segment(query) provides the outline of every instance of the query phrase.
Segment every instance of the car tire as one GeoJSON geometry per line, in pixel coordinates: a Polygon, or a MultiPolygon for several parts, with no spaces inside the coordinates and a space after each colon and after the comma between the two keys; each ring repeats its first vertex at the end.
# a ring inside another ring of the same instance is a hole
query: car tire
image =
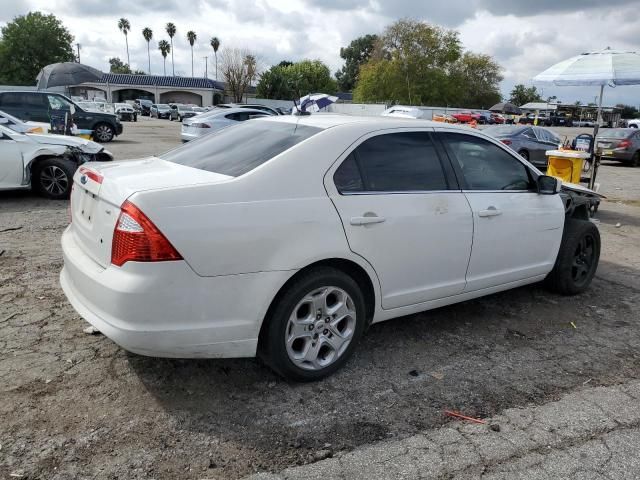
{"type": "Polygon", "coordinates": [[[565,220],[565,225],[559,252],[553,269],[545,279],[545,284],[550,290],[563,295],[575,295],[587,290],[596,272],[599,260],[601,244],[599,231],[595,224],[587,220],[569,218],[565,220]]]}
{"type": "Polygon", "coordinates": [[[50,199],[64,199],[69,198],[73,183],[73,176],[77,168],[77,164],[69,160],[54,157],[50,157],[40,161],[33,167],[31,182],[33,190],[40,195],[50,199]]]}
{"type": "Polygon", "coordinates": [[[633,167],[637,167],[640,166],[640,151],[636,152],[635,152],[631,159],[629,163],[629,166],[633,167]]]}
{"type": "Polygon", "coordinates": [[[528,151],[523,149],[524,150],[520,150],[518,153],[521,157],[528,161],[530,160],[529,153],[528,151]]]}
{"type": "Polygon", "coordinates": [[[278,297],[270,310],[260,342],[259,355],[271,368],[286,379],[302,382],[319,380],[331,374],[343,366],[352,354],[363,332],[366,320],[366,312],[364,299],[361,289],[353,278],[338,269],[327,267],[317,267],[307,271],[294,278],[286,288],[278,297]]]}
{"type": "Polygon", "coordinates": [[[94,141],[101,143],[107,143],[113,140],[114,136],[115,136],[115,132],[114,128],[110,125],[106,123],[99,123],[94,127],[93,136],[94,141]]]}

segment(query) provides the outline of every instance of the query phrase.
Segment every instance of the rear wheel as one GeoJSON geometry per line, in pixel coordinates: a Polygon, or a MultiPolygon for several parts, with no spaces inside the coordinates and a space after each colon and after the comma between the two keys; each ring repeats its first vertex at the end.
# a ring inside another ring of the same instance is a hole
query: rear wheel
{"type": "Polygon", "coordinates": [[[563,295],[574,295],[582,292],[588,288],[596,272],[599,260],[601,242],[598,228],[590,221],[568,218],[565,222],[564,231],[559,251],[554,267],[545,280],[545,284],[552,290],[563,295]]]}
{"type": "Polygon", "coordinates": [[[521,157],[528,161],[529,161],[529,152],[526,150],[521,150],[518,152],[521,157]]]}
{"type": "Polygon", "coordinates": [[[32,174],[32,188],[41,195],[51,199],[64,199],[69,197],[72,188],[73,178],[77,165],[68,160],[57,158],[48,158],[37,163],[34,168],[32,174]]]}
{"type": "Polygon", "coordinates": [[[260,344],[260,355],[276,372],[286,378],[297,381],[313,381],[326,377],[341,367],[351,355],[364,329],[365,317],[365,307],[363,295],[355,280],[340,270],[328,267],[318,267],[302,274],[299,278],[295,279],[280,298],[267,321],[266,330],[260,344]]]}
{"type": "Polygon", "coordinates": [[[630,160],[629,164],[631,167],[636,167],[640,166],[640,150],[639,152],[635,152],[635,153],[632,157],[631,162],[630,160]]]}

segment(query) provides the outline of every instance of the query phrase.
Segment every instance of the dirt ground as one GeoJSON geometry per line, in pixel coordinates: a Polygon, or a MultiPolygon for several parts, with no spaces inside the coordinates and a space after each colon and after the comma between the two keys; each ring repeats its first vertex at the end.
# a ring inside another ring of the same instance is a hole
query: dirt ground
{"type": "MultiPolygon", "coordinates": [[[[46,201],[26,192],[0,192],[0,478],[47,479],[169,479],[236,478],[258,471],[276,471],[293,465],[311,462],[384,439],[403,437],[444,424],[443,409],[455,409],[472,416],[489,416],[507,408],[531,403],[540,404],[584,385],[610,385],[640,376],[640,170],[613,164],[603,166],[599,180],[608,199],[596,214],[603,241],[601,266],[589,292],[570,298],[556,296],[535,285],[372,326],[347,366],[326,381],[310,384],[287,384],[255,359],[195,361],[146,358],[127,353],[103,336],[82,333],[86,325],[67,302],[57,282],[62,263],[59,239],[69,220],[66,201],[46,201]]],[[[125,124],[125,134],[107,146],[121,159],[157,153],[178,144],[178,124],[144,118],[135,125],[125,124]]]]}

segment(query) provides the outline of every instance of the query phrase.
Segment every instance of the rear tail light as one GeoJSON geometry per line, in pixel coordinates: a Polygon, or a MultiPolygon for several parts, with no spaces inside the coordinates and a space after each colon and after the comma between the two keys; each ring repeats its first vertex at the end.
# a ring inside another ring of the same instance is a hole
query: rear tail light
{"type": "Polygon", "coordinates": [[[508,139],[504,139],[500,141],[502,142],[502,143],[509,146],[512,145],[512,141],[508,139]]]}
{"type": "Polygon", "coordinates": [[[99,184],[102,184],[103,180],[103,176],[96,172],[85,167],[80,167],[79,172],[81,173],[80,174],[84,175],[88,178],[99,184]]]}
{"type": "Polygon", "coordinates": [[[114,232],[112,246],[111,263],[117,266],[121,266],[128,261],[149,262],[181,260],[181,256],[168,240],[139,208],[129,201],[124,201],[114,232]]]}
{"type": "Polygon", "coordinates": [[[210,126],[208,124],[204,123],[193,123],[188,126],[190,126],[196,128],[210,128],[210,126]]]}
{"type": "Polygon", "coordinates": [[[631,141],[626,139],[621,141],[620,141],[617,147],[618,148],[622,148],[626,149],[631,146],[631,141]]]}

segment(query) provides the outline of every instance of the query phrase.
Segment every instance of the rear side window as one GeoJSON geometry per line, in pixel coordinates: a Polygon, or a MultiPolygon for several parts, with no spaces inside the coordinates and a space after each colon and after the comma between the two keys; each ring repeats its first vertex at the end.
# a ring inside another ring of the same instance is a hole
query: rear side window
{"type": "Polygon", "coordinates": [[[394,192],[447,190],[448,186],[444,172],[435,148],[428,133],[424,132],[405,132],[379,135],[366,140],[354,150],[354,159],[348,157],[334,174],[334,182],[341,193],[355,190],[359,184],[354,178],[355,173],[354,164],[356,164],[360,173],[362,185],[360,190],[372,192],[394,192]]]}
{"type": "Polygon", "coordinates": [[[506,190],[530,190],[533,186],[528,169],[516,158],[498,146],[484,139],[469,135],[453,133],[444,133],[443,137],[448,150],[459,166],[469,190],[497,191],[506,190]]]}
{"type": "Polygon", "coordinates": [[[249,121],[230,126],[214,132],[161,155],[162,159],[187,166],[231,176],[240,176],[254,169],[279,154],[320,132],[321,128],[286,122],[275,122],[249,121]]]}

